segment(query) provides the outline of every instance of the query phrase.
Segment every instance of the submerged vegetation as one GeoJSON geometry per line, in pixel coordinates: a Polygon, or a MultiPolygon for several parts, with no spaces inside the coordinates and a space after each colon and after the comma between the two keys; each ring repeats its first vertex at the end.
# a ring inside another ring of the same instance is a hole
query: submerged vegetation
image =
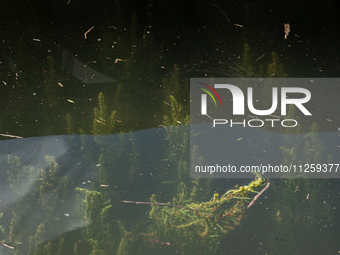
{"type": "MultiPolygon", "coordinates": [[[[174,186],[168,190],[173,197],[172,204],[183,207],[160,207],[157,203],[155,194],[149,199],[153,204],[148,214],[150,220],[133,221],[134,227],[127,229],[121,214],[123,190],[115,189],[115,184],[124,187],[138,184],[139,169],[141,165],[140,149],[132,132],[127,141],[125,134],[118,134],[114,144],[108,142],[104,135],[114,129],[116,122],[109,119],[115,119],[115,112],[108,114],[104,95],[100,93],[99,98],[99,107],[94,110],[95,115],[93,125],[94,136],[80,135],[81,145],[75,143],[76,137],[71,135],[69,139],[84,157],[96,167],[95,176],[88,183],[90,188],[80,187],[69,180],[70,176],[63,176],[53,156],[44,156],[48,165],[47,169],[39,169],[29,166],[23,166],[18,157],[8,156],[9,169],[7,180],[17,198],[12,214],[12,219],[9,227],[10,233],[6,243],[17,247],[16,254],[21,254],[26,248],[34,255],[45,254],[135,254],[142,249],[150,254],[158,254],[157,246],[167,252],[177,251],[183,253],[191,252],[209,254],[214,254],[223,236],[240,224],[251,197],[265,182],[260,176],[248,185],[236,188],[219,196],[216,192],[213,199],[206,198],[211,192],[211,181],[189,180],[189,131],[184,124],[189,124],[189,117],[174,97],[170,95],[169,100],[170,116],[164,116],[164,125],[159,129],[167,144],[164,148],[163,156],[168,158],[167,165],[162,166],[159,173],[168,172],[162,179],[172,178],[174,186]],[[37,204],[40,209],[36,217],[22,212],[27,203],[31,205],[37,204]],[[30,227],[21,230],[20,225],[27,216],[30,220],[30,227]],[[101,153],[96,156],[91,152],[95,143],[101,153]],[[25,243],[22,247],[16,244],[19,240],[25,243]],[[121,166],[120,170],[110,171],[117,166],[121,166]],[[70,237],[68,231],[73,231],[70,237]]],[[[67,116],[67,129],[72,130],[72,118],[67,116]]],[[[149,209],[145,207],[142,211],[149,209]]]]}
{"type": "Polygon", "coordinates": [[[192,189],[188,190],[185,184],[181,182],[178,188],[179,190],[177,196],[173,200],[172,204],[183,206],[183,208],[165,206],[161,208],[157,203],[155,194],[149,199],[153,204],[150,213],[150,218],[156,223],[149,227],[148,232],[142,235],[152,240],[167,240],[168,244],[176,248],[184,254],[215,254],[219,243],[227,233],[235,227],[241,224],[240,222],[245,213],[246,203],[250,201],[249,194],[253,192],[263,185],[264,181],[261,177],[247,185],[226,193],[219,197],[216,191],[214,198],[206,202],[197,202],[196,197],[199,186],[197,181],[192,181],[192,189]]]}
{"type": "MultiPolygon", "coordinates": [[[[133,187],[137,187],[145,172],[141,170],[144,155],[135,133],[122,134],[132,125],[125,114],[131,112],[122,100],[123,85],[119,84],[115,94],[108,97],[102,92],[98,95],[97,105],[93,110],[91,127],[77,127],[76,117],[69,113],[66,116],[66,130],[74,151],[83,157],[93,167],[90,178],[79,186],[79,181],[63,174],[54,156],[45,155],[46,169],[22,165],[19,158],[15,156],[8,156],[8,164],[7,181],[12,193],[14,203],[11,212],[7,211],[5,216],[7,221],[3,221],[4,212],[0,212],[0,236],[4,244],[17,248],[14,254],[24,254],[28,250],[32,255],[87,254],[94,255],[115,254],[119,255],[134,254],[174,254],[215,254],[226,236],[236,227],[241,225],[246,215],[247,205],[267,182],[259,175],[247,185],[239,186],[220,195],[213,189],[212,180],[190,179],[189,169],[191,156],[196,163],[203,159],[194,154],[198,148],[193,148],[193,155],[190,155],[189,129],[190,120],[188,103],[189,99],[188,80],[182,79],[175,64],[173,74],[163,79],[162,108],[162,119],[153,133],[160,137],[161,144],[159,153],[163,159],[157,159],[151,163],[157,166],[149,175],[154,179],[157,174],[157,182],[152,182],[150,193],[150,206],[137,205],[132,211],[137,210],[132,219],[125,215],[128,205],[122,203],[123,198],[133,197],[143,199],[133,187]],[[26,207],[34,207],[38,210],[30,213],[25,212],[26,207]],[[29,221],[25,228],[20,227],[25,221],[29,221]],[[108,135],[116,134],[112,139],[108,140],[108,135]],[[167,190],[165,194],[158,191],[167,190]],[[85,135],[90,132],[93,136],[85,135]]],[[[298,245],[304,240],[294,239],[293,231],[301,233],[301,238],[305,232],[297,223],[301,224],[309,231],[317,231],[317,221],[329,222],[330,203],[326,202],[322,211],[315,209],[320,201],[317,198],[327,184],[327,180],[285,179],[273,182],[273,196],[278,197],[272,208],[272,240],[283,237],[291,242],[290,251],[309,249],[298,245]],[[303,202],[290,198],[301,193],[308,196],[303,202]],[[305,223],[304,211],[310,217],[305,223]],[[276,187],[280,185],[280,192],[276,187]]],[[[309,133],[296,140],[290,135],[300,135],[303,129],[299,126],[286,132],[280,149],[283,155],[283,164],[317,163],[323,160],[331,162],[333,158],[323,156],[323,145],[317,134],[318,126],[313,124],[309,133]]],[[[239,66],[243,77],[250,77],[253,69],[250,63],[250,47],[245,43],[243,58],[239,66]]],[[[282,65],[278,62],[278,56],[273,51],[272,61],[267,68],[267,75],[285,76],[282,65]]],[[[281,254],[273,240],[270,245],[270,251],[276,254],[281,254]]],[[[287,118],[298,118],[295,113],[295,108],[290,107],[287,118]]],[[[126,68],[132,68],[135,64],[132,57],[126,63],[126,68]]],[[[329,237],[325,232],[321,238],[326,244],[329,237]]],[[[264,95],[271,87],[263,87],[264,95]]],[[[133,73],[129,73],[128,80],[133,79],[133,73]]],[[[263,105],[271,101],[265,97],[263,105]]]]}
{"type": "MultiPolygon", "coordinates": [[[[0,211],[0,239],[2,243],[15,248],[12,254],[53,255],[68,254],[72,255],[141,254],[215,254],[225,239],[231,235],[230,231],[241,225],[246,216],[247,205],[267,182],[259,175],[247,185],[239,186],[219,195],[211,179],[190,179],[190,156],[195,163],[202,161],[196,154],[198,148],[192,148],[194,154],[190,155],[189,80],[184,78],[178,65],[167,67],[169,71],[156,78],[149,74],[152,68],[163,69],[161,57],[165,49],[161,43],[158,48],[152,46],[158,43],[146,28],[139,39],[136,14],[132,16],[127,26],[114,36],[111,30],[102,30],[103,42],[95,42],[102,55],[98,64],[110,74],[108,67],[113,65],[119,80],[113,91],[97,93],[98,97],[87,101],[85,110],[66,97],[54,83],[57,76],[56,63],[52,57],[46,62],[49,72],[44,81],[44,92],[51,107],[60,103],[59,96],[71,106],[66,114],[60,113],[67,121],[62,124],[73,153],[85,162],[76,162],[77,168],[67,162],[63,165],[52,155],[42,155],[46,163],[45,167],[24,165],[17,156],[9,155],[7,159],[8,167],[6,178],[9,189],[10,206],[0,211]],[[156,147],[159,155],[153,155],[141,145],[136,133],[130,132],[150,127],[153,134],[142,141],[156,147]],[[142,201],[149,199],[148,205],[126,205],[121,200],[131,198],[142,201]]],[[[293,179],[274,180],[270,194],[276,198],[269,210],[271,214],[271,242],[268,254],[282,254],[275,244],[275,238],[283,238],[290,243],[288,249],[291,254],[308,250],[308,244],[302,237],[309,232],[322,232],[320,239],[326,245],[330,245],[332,238],[318,227],[319,223],[326,225],[331,221],[329,217],[331,205],[325,198],[322,203],[322,209],[315,210],[320,204],[320,196],[328,185],[327,180],[293,179]],[[299,239],[293,233],[299,233],[299,239]]],[[[278,145],[282,154],[282,165],[295,164],[332,162],[332,156],[323,155],[323,145],[318,135],[318,125],[314,123],[306,135],[302,125],[293,129],[275,130],[285,134],[282,144],[278,145]]],[[[266,60],[262,57],[254,59],[252,48],[245,38],[240,45],[242,49],[237,62],[220,72],[244,78],[257,77],[286,77],[284,66],[274,50],[266,60]]],[[[261,107],[267,108],[271,101],[272,84],[259,89],[263,96],[261,107]]],[[[291,106],[287,118],[299,118],[291,106]]],[[[216,47],[216,51],[226,53],[225,44],[216,47]]],[[[115,1],[119,16],[119,1],[115,1]]],[[[206,76],[215,74],[207,72],[206,76]]]]}
{"type": "MultiPolygon", "coordinates": [[[[332,223],[331,212],[331,204],[329,200],[325,200],[324,193],[328,188],[330,180],[325,178],[311,179],[313,172],[304,173],[298,178],[289,178],[291,175],[282,175],[282,179],[276,180],[273,184],[278,187],[273,195],[277,202],[273,202],[272,215],[273,228],[271,229],[272,237],[270,247],[271,251],[276,254],[297,253],[303,253],[305,250],[322,252],[322,247],[308,242],[304,237],[318,232],[318,240],[325,246],[331,247],[332,239],[324,229],[332,223]],[[285,251],[280,250],[275,243],[276,237],[282,237],[291,244],[285,251]]],[[[313,123],[308,133],[302,135],[303,126],[300,125],[294,128],[282,130],[284,137],[280,149],[283,155],[283,164],[287,166],[291,164],[301,166],[316,164],[332,164],[333,160],[331,155],[324,155],[324,146],[321,140],[318,136],[319,132],[317,123],[313,123]],[[298,137],[298,139],[293,139],[293,137],[298,137]]],[[[287,119],[299,119],[296,115],[294,105],[289,108],[287,119]]]]}
{"type": "MultiPolygon", "coordinates": [[[[158,180],[167,188],[167,194],[153,194],[150,198],[151,207],[138,205],[141,214],[149,215],[132,221],[126,219],[121,213],[128,206],[121,202],[123,196],[129,197],[134,195],[126,190],[116,189],[115,186],[125,187],[138,185],[141,162],[141,151],[133,132],[128,135],[118,134],[114,142],[108,142],[107,135],[119,123],[109,120],[115,118],[116,112],[108,113],[105,97],[101,92],[98,98],[98,106],[94,110],[93,132],[95,136],[80,135],[80,144],[76,142],[76,136],[72,135],[68,137],[77,149],[92,165],[96,165],[95,175],[91,181],[85,182],[89,187],[72,185],[68,176],[62,177],[59,166],[53,156],[44,156],[48,165],[47,169],[39,169],[29,166],[23,166],[18,157],[8,156],[9,169],[7,179],[17,203],[12,210],[10,225],[5,225],[2,231],[10,233],[4,242],[17,248],[16,255],[27,249],[34,255],[45,254],[136,254],[141,253],[158,254],[160,249],[165,254],[176,252],[184,254],[216,254],[220,243],[236,227],[241,226],[249,203],[265,184],[265,180],[260,175],[247,185],[236,187],[222,194],[213,191],[211,180],[189,179],[189,127],[190,119],[185,110],[171,94],[166,105],[170,114],[164,116],[164,123],[154,132],[162,136],[166,145],[161,153],[165,160],[159,162],[158,180]],[[30,226],[21,231],[20,226],[28,215],[23,213],[26,204],[37,204],[40,209],[38,217],[30,218],[30,226]],[[100,153],[93,154],[94,143],[100,153]],[[167,204],[157,203],[173,197],[167,204]],[[26,238],[25,245],[15,245],[26,238]],[[68,228],[69,223],[76,226],[68,228]]],[[[326,180],[288,179],[280,181],[273,181],[272,195],[278,197],[271,210],[273,224],[271,250],[280,253],[275,244],[275,238],[281,238],[292,243],[291,249],[308,249],[299,246],[299,240],[287,237],[294,229],[302,235],[304,231],[295,223],[301,223],[311,231],[316,231],[317,221],[323,220],[324,225],[328,223],[327,216],[330,211],[330,206],[327,202],[322,212],[314,209],[320,201],[317,198],[326,184],[326,180]],[[289,198],[300,193],[308,196],[303,203],[289,198]],[[276,192],[277,184],[283,186],[285,191],[276,192]],[[305,211],[310,218],[305,224],[305,211]]],[[[317,136],[318,126],[314,123],[309,134],[301,136],[299,140],[293,139],[287,132],[281,147],[285,164],[291,163],[318,162],[325,159],[322,155],[322,143],[317,136]]],[[[72,129],[72,118],[68,115],[67,120],[68,129],[72,129]]],[[[296,118],[292,107],[287,118],[296,118]]],[[[299,135],[301,127],[289,131],[299,135]]],[[[322,239],[327,243],[329,237],[325,232],[322,239]]]]}

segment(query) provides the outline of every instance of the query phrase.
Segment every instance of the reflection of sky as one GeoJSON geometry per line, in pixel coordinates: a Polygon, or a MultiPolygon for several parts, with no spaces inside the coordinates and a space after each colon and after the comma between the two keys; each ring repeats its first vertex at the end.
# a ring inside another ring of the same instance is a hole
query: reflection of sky
{"type": "MultiPolygon", "coordinates": [[[[65,137],[59,136],[51,136],[49,137],[37,137],[33,138],[21,139],[4,140],[0,142],[1,146],[0,147],[0,188],[2,196],[2,199],[5,204],[12,202],[7,196],[3,196],[8,192],[8,187],[6,187],[6,182],[3,181],[7,179],[7,172],[9,168],[7,161],[9,155],[19,157],[22,166],[26,166],[30,165],[36,169],[47,168],[48,164],[43,157],[46,155],[53,155],[57,161],[61,158],[67,156],[68,151],[71,147],[65,137]]],[[[26,184],[26,190],[21,190],[22,193],[27,193],[34,184],[35,184],[33,180],[32,182],[26,184]]]]}
{"type": "MultiPolygon", "coordinates": [[[[70,180],[71,189],[65,200],[65,204],[61,210],[53,213],[58,215],[56,219],[63,232],[68,232],[83,227],[79,219],[75,220],[74,215],[74,203],[76,195],[80,193],[73,188],[77,187],[91,189],[91,184],[95,181],[95,173],[97,169],[97,160],[102,148],[94,142],[94,136],[87,136],[88,144],[93,158],[89,160],[82,155],[79,150],[81,146],[81,136],[59,136],[54,136],[38,137],[23,139],[13,139],[0,141],[0,198],[0,212],[6,211],[3,218],[4,222],[10,222],[11,218],[11,207],[14,206],[17,199],[30,195],[34,187],[39,187],[41,182],[37,180],[25,183],[26,187],[18,187],[20,190],[20,197],[10,188],[7,182],[7,172],[10,168],[7,162],[8,155],[17,156],[21,162],[21,166],[25,166],[29,165],[38,170],[42,168],[48,171],[48,164],[43,157],[46,155],[53,156],[58,164],[60,172],[58,178],[68,176],[70,180]]],[[[146,185],[151,181],[155,181],[157,166],[153,163],[158,162],[162,159],[163,155],[160,154],[164,139],[164,132],[157,132],[158,128],[136,132],[134,134],[137,144],[141,147],[140,154],[143,163],[139,166],[140,171],[138,175],[140,185],[122,187],[119,180],[111,180],[106,184],[115,191],[126,194],[125,199],[135,199],[134,194],[139,199],[144,200],[149,198],[153,192],[155,185],[146,185]],[[143,198],[139,197],[142,193],[143,198]]],[[[22,231],[30,226],[30,220],[44,215],[38,201],[38,206],[25,203],[21,205],[24,210],[18,213],[20,218],[25,218],[19,225],[22,231]]],[[[130,138],[130,133],[115,135],[105,136],[108,146],[114,146],[123,135],[127,142],[130,138]]],[[[45,232],[44,239],[48,240],[62,233],[58,233],[55,230],[45,232]]],[[[124,166],[111,166],[113,171],[122,171],[122,178],[126,178],[124,166]]],[[[133,152],[128,150],[125,155],[128,158],[133,152]]],[[[49,198],[50,192],[43,195],[49,198]]]]}
{"type": "MultiPolygon", "coordinates": [[[[30,165],[37,169],[45,168],[49,167],[44,158],[45,155],[53,156],[58,164],[61,175],[67,175],[77,183],[81,185],[89,180],[94,169],[96,169],[96,163],[91,163],[80,154],[79,149],[81,145],[80,135],[72,136],[73,141],[72,145],[68,136],[52,136],[38,137],[23,139],[16,139],[0,141],[0,162],[1,166],[0,171],[0,187],[6,185],[6,178],[9,167],[7,161],[9,155],[19,157],[22,166],[30,165]]],[[[140,156],[143,163],[140,167],[141,171],[151,171],[155,161],[162,159],[163,155],[160,155],[162,145],[164,145],[165,139],[163,135],[164,131],[157,132],[157,128],[143,131],[134,132],[134,135],[140,148],[140,156]]],[[[94,136],[88,135],[87,137],[89,147],[91,148],[91,155],[95,160],[100,154],[100,148],[93,140],[94,136]]],[[[115,135],[105,136],[106,143],[112,146],[117,143],[120,136],[123,136],[125,140],[130,140],[130,133],[115,135]]],[[[132,153],[127,150],[126,157],[132,153]]]]}
{"type": "MultiPolygon", "coordinates": [[[[96,160],[100,154],[102,148],[93,141],[94,136],[87,136],[91,150],[91,155],[94,160],[89,160],[82,156],[79,150],[81,143],[80,136],[73,136],[72,144],[69,136],[51,136],[49,137],[39,137],[24,139],[16,139],[1,141],[0,152],[0,201],[0,211],[10,211],[15,202],[12,196],[13,192],[5,181],[8,168],[7,160],[8,154],[19,157],[23,166],[30,165],[38,169],[43,168],[48,170],[48,166],[44,159],[45,155],[54,156],[60,168],[59,178],[68,175],[72,188],[65,200],[65,205],[58,213],[58,224],[63,227],[61,231],[68,232],[82,227],[80,221],[74,219],[74,199],[78,193],[73,189],[77,187],[90,189],[91,184],[87,181],[95,182],[96,160]]],[[[172,177],[171,173],[177,173],[168,162],[162,160],[172,150],[167,145],[165,129],[150,129],[133,133],[139,147],[141,163],[138,167],[137,181],[122,187],[120,180],[108,180],[107,185],[122,196],[123,200],[148,201],[152,194],[163,196],[161,200],[170,201],[173,194],[166,194],[165,186],[160,183],[165,180],[164,176],[172,177]]],[[[220,136],[216,139],[220,144],[209,145],[210,140],[215,139],[211,131],[211,125],[192,125],[191,130],[196,134],[195,128],[203,132],[193,137],[199,140],[204,149],[215,153],[218,146],[224,150],[217,150],[227,155],[229,162],[236,164],[242,163],[253,164],[257,163],[256,158],[268,162],[282,162],[282,154],[278,148],[282,141],[283,135],[256,128],[234,128],[218,127],[224,129],[224,136],[220,136]],[[252,146],[248,145],[250,139],[252,146]]],[[[340,133],[318,133],[319,138],[323,141],[325,148],[324,155],[332,154],[334,159],[339,158],[339,151],[337,147],[340,133]]],[[[42,213],[40,209],[29,204],[24,204],[24,209],[25,221],[21,225],[22,230],[29,226],[29,220],[35,218],[42,213]]],[[[234,180],[220,179],[214,185],[221,194],[232,188],[238,183],[247,184],[249,180],[234,180]]],[[[149,207],[140,207],[136,209],[135,205],[124,205],[124,217],[146,215],[149,207]]],[[[115,146],[122,135],[127,141],[131,138],[129,133],[116,135],[104,136],[108,146],[115,146]]],[[[128,174],[122,166],[109,166],[112,171],[122,171],[121,178],[127,178],[128,174]]],[[[24,192],[25,196],[29,194],[34,185],[40,185],[39,181],[32,181],[24,192]]],[[[45,235],[46,240],[50,239],[59,234],[53,230],[45,235]]],[[[188,127],[182,126],[176,126],[182,132],[188,132],[188,127]]],[[[11,212],[3,216],[7,220],[11,220],[11,212]]],[[[126,151],[127,160],[133,151],[126,151]]]]}
{"type": "MultiPolygon", "coordinates": [[[[89,179],[93,178],[93,172],[96,168],[96,163],[91,163],[80,154],[78,149],[81,145],[80,136],[73,136],[73,144],[71,144],[67,136],[40,137],[21,139],[4,140],[0,142],[0,188],[3,204],[12,200],[3,196],[7,191],[7,184],[6,179],[8,167],[7,161],[8,155],[19,157],[20,161],[23,166],[30,165],[37,169],[45,168],[49,167],[44,158],[45,155],[54,156],[60,168],[60,175],[68,175],[71,180],[77,185],[83,186],[89,179]]],[[[284,140],[284,135],[257,128],[231,128],[226,125],[221,125],[213,129],[209,123],[205,125],[191,125],[191,130],[192,134],[198,134],[191,138],[191,142],[201,145],[200,148],[201,152],[209,153],[219,161],[224,157],[231,164],[256,164],[259,162],[277,164],[282,162],[282,152],[278,150],[284,140]]],[[[145,189],[142,184],[158,177],[160,163],[166,154],[167,150],[167,142],[164,136],[165,130],[150,129],[148,130],[133,132],[140,150],[141,165],[139,166],[141,187],[133,187],[136,189],[145,189]]],[[[318,136],[322,141],[325,147],[324,156],[332,155],[334,160],[339,158],[339,139],[340,133],[332,132],[327,133],[319,133],[318,136]]],[[[95,160],[100,155],[100,149],[92,139],[95,136],[88,136],[92,149],[91,153],[95,160]]],[[[106,141],[113,146],[118,142],[119,135],[105,136],[106,141]]],[[[125,189],[113,180],[109,185],[116,185],[121,189],[125,189]]],[[[122,134],[126,140],[130,139],[130,134],[122,134]]],[[[187,128],[178,126],[179,129],[187,130],[187,128]]],[[[127,151],[126,157],[133,152],[127,151]]],[[[115,170],[119,171],[119,166],[115,166],[115,170]]],[[[35,181],[29,184],[34,185],[35,181]]]]}
{"type": "MultiPolygon", "coordinates": [[[[204,158],[203,165],[227,165],[236,166],[238,170],[240,166],[250,166],[267,165],[269,164],[279,166],[283,161],[283,154],[280,150],[281,146],[285,147],[284,141],[287,139],[284,134],[273,132],[258,128],[242,127],[232,127],[225,125],[217,125],[214,129],[211,124],[199,124],[197,125],[191,125],[191,146],[197,145],[199,149],[199,155],[204,158]]],[[[326,164],[327,156],[332,155],[335,163],[340,164],[336,161],[339,157],[340,133],[332,132],[317,133],[317,136],[322,140],[325,150],[322,152],[324,156],[323,162],[312,162],[315,163],[326,164]]],[[[299,141],[305,134],[289,135],[289,137],[295,144],[295,152],[298,151],[297,156],[302,153],[306,143],[309,139],[299,141]]],[[[222,173],[222,174],[211,176],[204,175],[200,177],[211,178],[228,178],[232,177],[222,173]]],[[[233,176],[233,178],[252,178],[252,174],[247,175],[242,173],[237,176],[233,176]]],[[[280,177],[275,174],[266,177],[275,178],[280,177]]],[[[329,174],[322,177],[331,177],[329,174]]],[[[318,175],[318,178],[322,176],[318,175]]]]}
{"type": "Polygon", "coordinates": [[[0,152],[1,154],[0,159],[0,163],[7,162],[8,155],[15,156],[19,157],[22,164],[25,165],[30,165],[36,168],[44,167],[44,169],[47,165],[44,158],[45,155],[53,155],[57,159],[66,154],[70,148],[69,142],[62,136],[47,136],[43,137],[36,137],[23,139],[7,140],[0,141],[1,145],[0,152]]]}

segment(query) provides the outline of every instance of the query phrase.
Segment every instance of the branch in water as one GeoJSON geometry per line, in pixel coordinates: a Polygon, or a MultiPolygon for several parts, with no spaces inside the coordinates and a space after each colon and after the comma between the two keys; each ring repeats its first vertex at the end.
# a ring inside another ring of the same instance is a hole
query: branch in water
{"type": "Polygon", "coordinates": [[[191,210],[198,211],[198,209],[196,209],[188,207],[181,206],[177,205],[162,203],[156,203],[146,202],[130,201],[122,200],[123,203],[133,203],[138,205],[138,204],[155,205],[164,206],[175,207],[187,209],[191,210]]]}
{"type": "Polygon", "coordinates": [[[270,185],[270,184],[271,183],[267,182],[266,186],[260,191],[248,205],[247,208],[248,209],[253,205],[254,205],[256,201],[259,197],[260,196],[264,193],[264,191],[268,189],[270,185]]]}
{"type": "Polygon", "coordinates": [[[219,9],[220,12],[228,19],[229,23],[231,22],[227,15],[215,4],[211,4],[214,6],[218,9],[219,9]]]}

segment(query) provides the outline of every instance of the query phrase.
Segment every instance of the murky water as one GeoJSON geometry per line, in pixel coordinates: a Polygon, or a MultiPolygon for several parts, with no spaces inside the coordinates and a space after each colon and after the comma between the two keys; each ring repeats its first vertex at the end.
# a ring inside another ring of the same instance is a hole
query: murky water
{"type": "MultiPolygon", "coordinates": [[[[19,6],[1,3],[1,8],[9,13],[0,20],[2,32],[0,47],[1,99],[0,128],[0,254],[230,254],[337,254],[339,234],[339,179],[271,179],[270,186],[250,209],[245,208],[268,179],[249,193],[240,192],[240,187],[252,187],[254,179],[190,179],[190,168],[189,79],[195,77],[283,78],[288,77],[336,77],[339,70],[336,55],[339,37],[339,27],[331,0],[322,6],[312,6],[309,12],[304,11],[305,2],[293,4],[293,9],[285,3],[234,1],[222,3],[212,2],[140,1],[91,2],[81,4],[71,0],[64,3],[43,3],[39,0],[26,2],[19,6]],[[283,21],[279,15],[287,17],[291,31],[285,40],[283,21]],[[148,204],[127,203],[123,201],[152,203],[148,204]]],[[[232,162],[253,164],[260,161],[273,162],[298,162],[339,164],[339,85],[319,87],[311,85],[309,89],[316,100],[309,106],[314,118],[301,118],[301,130],[293,134],[283,134],[280,129],[236,129],[220,141],[226,143],[225,152],[232,162]],[[252,148],[244,146],[245,136],[255,141],[252,148]]]]}

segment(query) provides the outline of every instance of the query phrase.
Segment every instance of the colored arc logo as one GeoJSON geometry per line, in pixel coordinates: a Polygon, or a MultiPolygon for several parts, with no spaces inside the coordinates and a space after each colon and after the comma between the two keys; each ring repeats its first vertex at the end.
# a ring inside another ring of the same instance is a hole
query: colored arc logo
{"type": "MultiPolygon", "coordinates": [[[[214,92],[214,93],[217,97],[218,98],[221,105],[222,107],[222,102],[220,97],[216,90],[214,88],[207,84],[200,82],[196,82],[203,85],[210,89],[210,90],[214,92]]],[[[213,100],[215,104],[216,107],[217,105],[216,101],[214,97],[211,93],[211,92],[204,88],[198,87],[197,88],[202,90],[206,92],[213,100]]]]}

